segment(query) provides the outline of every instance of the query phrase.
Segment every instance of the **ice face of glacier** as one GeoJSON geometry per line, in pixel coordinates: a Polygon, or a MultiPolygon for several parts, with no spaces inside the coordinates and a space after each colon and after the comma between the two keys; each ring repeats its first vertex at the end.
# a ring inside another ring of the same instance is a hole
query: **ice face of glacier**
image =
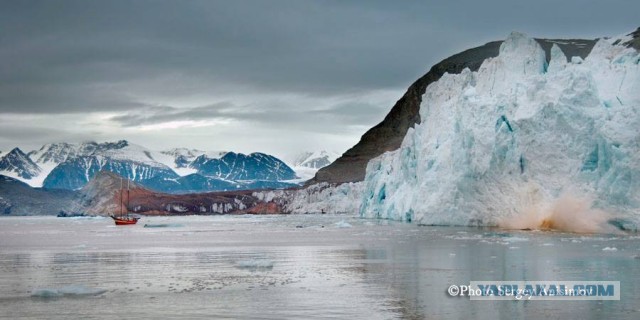
{"type": "Polygon", "coordinates": [[[570,197],[590,203],[586,206],[626,219],[640,221],[640,56],[637,51],[600,40],[586,59],[567,59],[558,46],[553,46],[548,66],[542,48],[533,40],[520,33],[512,33],[501,46],[499,56],[486,60],[476,73],[465,69],[461,74],[447,74],[427,87],[420,110],[421,123],[409,130],[400,148],[372,160],[367,167],[360,216],[447,225],[497,225],[506,219],[553,209],[559,199],[570,197]]]}
{"type": "Polygon", "coordinates": [[[324,183],[313,184],[305,188],[294,190],[277,190],[257,191],[252,194],[260,201],[269,202],[275,202],[281,204],[285,213],[299,214],[312,213],[353,214],[357,212],[359,207],[362,196],[363,182],[351,183],[345,183],[338,185],[324,183]]]}

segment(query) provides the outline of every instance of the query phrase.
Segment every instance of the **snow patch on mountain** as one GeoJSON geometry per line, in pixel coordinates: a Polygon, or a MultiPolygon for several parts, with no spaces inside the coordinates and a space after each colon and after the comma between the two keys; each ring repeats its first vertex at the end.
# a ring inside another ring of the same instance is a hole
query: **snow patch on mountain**
{"type": "Polygon", "coordinates": [[[69,156],[86,155],[90,154],[93,150],[90,146],[94,145],[90,143],[85,143],[80,145],[65,143],[51,143],[43,145],[39,150],[34,150],[28,153],[29,156],[32,160],[40,165],[51,164],[58,164],[65,161],[69,156]]]}
{"type": "Polygon", "coordinates": [[[40,167],[30,159],[28,155],[18,148],[15,148],[0,158],[0,174],[14,178],[23,181],[29,180],[39,175],[41,171],[40,167]]]}
{"type": "Polygon", "coordinates": [[[321,150],[323,151],[308,152],[304,152],[299,154],[293,159],[292,164],[295,167],[305,167],[315,169],[319,169],[328,165],[334,161],[340,156],[338,153],[321,150]]]}
{"type": "Polygon", "coordinates": [[[302,152],[289,159],[286,159],[286,161],[296,173],[299,178],[296,182],[303,182],[313,178],[318,170],[330,164],[337,159],[341,155],[335,152],[322,150],[323,151],[308,151],[302,152]]]}
{"type": "Polygon", "coordinates": [[[421,123],[409,130],[399,150],[386,153],[370,161],[366,171],[360,216],[445,225],[493,225],[534,212],[542,214],[556,208],[558,199],[571,195],[576,199],[589,199],[586,208],[594,207],[615,216],[640,221],[640,73],[640,54],[635,50],[600,39],[586,59],[568,59],[556,45],[552,48],[549,66],[542,48],[533,40],[520,33],[512,33],[501,46],[499,56],[485,61],[477,72],[465,70],[460,74],[447,74],[427,87],[420,110],[421,123]]]}
{"type": "Polygon", "coordinates": [[[256,180],[279,181],[296,179],[297,177],[294,171],[281,160],[270,155],[257,152],[246,155],[242,153],[229,152],[220,158],[211,158],[206,155],[198,156],[188,167],[196,169],[198,173],[204,176],[213,177],[220,179],[239,181],[245,180],[256,180]]]}
{"type": "Polygon", "coordinates": [[[174,170],[179,176],[186,176],[192,174],[197,173],[197,169],[190,167],[190,165],[197,157],[202,156],[212,159],[218,159],[224,156],[228,152],[222,151],[205,151],[196,149],[180,148],[175,148],[153,153],[154,159],[166,165],[174,170]]]}

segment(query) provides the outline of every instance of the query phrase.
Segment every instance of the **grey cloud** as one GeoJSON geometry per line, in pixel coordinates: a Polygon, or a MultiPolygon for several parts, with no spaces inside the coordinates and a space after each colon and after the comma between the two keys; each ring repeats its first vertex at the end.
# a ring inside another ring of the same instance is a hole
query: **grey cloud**
{"type": "Polygon", "coordinates": [[[18,145],[18,142],[31,141],[40,139],[44,136],[62,136],[66,133],[62,130],[58,130],[49,128],[31,127],[20,126],[14,125],[2,124],[0,127],[0,139],[14,142],[13,146],[18,145]]]}
{"type": "Polygon", "coordinates": [[[458,3],[435,1],[294,1],[83,1],[67,0],[62,2],[40,1],[21,1],[3,2],[0,6],[0,88],[0,110],[15,112],[76,112],[126,107],[139,102],[124,93],[146,90],[147,95],[164,95],[168,90],[179,96],[188,96],[207,88],[232,83],[249,88],[253,92],[299,92],[321,95],[385,88],[405,87],[438,60],[466,47],[502,37],[514,28],[540,35],[589,36],[619,32],[637,27],[633,7],[640,9],[637,2],[620,0],[599,4],[589,4],[576,0],[559,3],[549,0],[527,3],[508,1],[465,1],[458,3]],[[201,85],[172,87],[165,83],[152,88],[146,83],[168,75],[183,75],[188,83],[201,85]],[[593,19],[613,12],[617,19],[593,19]]]}
{"type": "Polygon", "coordinates": [[[110,120],[119,124],[125,127],[130,127],[142,125],[164,123],[172,121],[197,120],[204,120],[228,118],[234,118],[233,114],[225,115],[224,109],[233,105],[227,103],[221,103],[213,105],[193,108],[179,108],[168,106],[147,106],[131,112],[116,116],[111,117],[110,120]]]}
{"type": "Polygon", "coordinates": [[[375,120],[379,121],[386,108],[386,105],[378,105],[356,101],[341,102],[328,107],[311,110],[309,106],[305,106],[309,101],[299,100],[300,105],[280,104],[268,102],[262,104],[236,105],[230,102],[223,102],[211,105],[191,108],[181,108],[169,106],[148,106],[114,116],[109,119],[123,127],[133,127],[141,125],[159,124],[176,121],[230,120],[241,122],[258,124],[267,126],[272,125],[289,129],[304,128],[311,131],[314,127],[320,131],[330,131],[334,132],[341,131],[342,127],[353,125],[371,125],[375,120]],[[307,118],[313,121],[302,121],[307,118]]]}
{"type": "MultiPolygon", "coordinates": [[[[638,27],[637,14],[640,10],[640,2],[628,0],[598,2],[578,0],[556,1],[467,0],[461,1],[322,1],[300,0],[249,1],[81,0],[42,1],[0,1],[0,117],[10,114],[34,114],[46,117],[62,114],[87,115],[97,112],[117,113],[106,126],[74,127],[74,135],[123,138],[121,128],[132,129],[141,124],[154,124],[177,120],[230,119],[244,125],[243,134],[228,138],[229,143],[249,145],[255,128],[285,130],[311,133],[299,136],[309,140],[312,134],[344,133],[352,142],[369,127],[381,120],[404,89],[441,59],[467,48],[505,37],[512,29],[543,37],[595,37],[618,34],[638,27]],[[380,90],[399,92],[395,99],[342,99],[350,95],[362,97],[380,90]],[[283,96],[279,102],[273,96],[283,96]]],[[[0,138],[6,146],[23,134],[25,141],[39,136],[68,138],[64,132],[53,133],[34,126],[22,126],[17,134],[0,129],[0,138]]],[[[147,132],[142,143],[159,144],[168,138],[147,132]]],[[[191,140],[190,131],[181,131],[176,141],[172,145],[181,145],[191,140]]],[[[58,115],[60,126],[75,124],[58,115]]]]}
{"type": "Polygon", "coordinates": [[[0,112],[17,113],[70,113],[100,111],[124,110],[146,106],[145,104],[137,101],[118,91],[105,87],[86,85],[69,86],[52,83],[53,84],[27,85],[9,85],[0,86],[0,105],[2,108],[0,112]]]}
{"type": "Polygon", "coordinates": [[[21,147],[26,152],[37,149],[44,143],[64,141],[74,142],[97,139],[99,136],[85,133],[75,133],[69,132],[62,128],[58,129],[49,127],[35,126],[27,124],[12,123],[0,123],[0,143],[2,151],[7,151],[15,147],[21,147]]]}
{"type": "Polygon", "coordinates": [[[376,104],[354,101],[356,102],[347,102],[336,104],[329,108],[321,110],[313,111],[313,114],[320,116],[324,116],[333,117],[341,120],[341,122],[357,125],[370,125],[376,121],[382,120],[382,117],[390,107],[376,104]]]}

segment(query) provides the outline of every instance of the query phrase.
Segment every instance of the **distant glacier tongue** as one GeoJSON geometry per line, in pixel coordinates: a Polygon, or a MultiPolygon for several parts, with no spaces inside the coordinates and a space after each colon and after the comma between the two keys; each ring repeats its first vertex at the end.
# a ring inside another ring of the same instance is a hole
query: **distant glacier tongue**
{"type": "Polygon", "coordinates": [[[518,33],[512,33],[501,46],[499,56],[485,61],[476,73],[466,69],[460,74],[447,74],[427,87],[420,110],[422,122],[408,132],[399,150],[384,154],[368,163],[360,216],[412,221],[428,224],[457,225],[503,225],[507,221],[529,215],[534,216],[532,228],[558,213],[556,208],[584,208],[584,214],[577,209],[568,209],[575,219],[585,219],[594,210],[607,216],[640,221],[640,68],[640,55],[635,50],[600,40],[586,59],[567,59],[560,49],[554,45],[548,66],[543,51],[536,41],[518,33]],[[558,201],[569,198],[583,204],[574,206],[558,205],[558,201]]]}

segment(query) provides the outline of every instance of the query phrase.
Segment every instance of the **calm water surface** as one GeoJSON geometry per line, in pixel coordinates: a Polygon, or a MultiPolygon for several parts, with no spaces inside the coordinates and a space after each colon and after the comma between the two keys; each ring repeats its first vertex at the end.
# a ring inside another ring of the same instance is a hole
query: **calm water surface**
{"type": "Polygon", "coordinates": [[[588,236],[545,232],[510,232],[472,228],[420,227],[416,225],[329,215],[302,215],[298,216],[263,216],[159,217],[143,218],[137,226],[115,227],[109,218],[0,217],[0,317],[9,319],[132,318],[148,319],[171,318],[212,318],[300,319],[323,318],[358,319],[502,319],[525,318],[640,319],[640,237],[613,235],[588,236]],[[451,284],[467,284],[472,280],[608,280],[621,281],[621,301],[475,301],[447,296],[446,291],[451,284]],[[156,224],[157,228],[144,228],[144,224],[156,224]]]}

